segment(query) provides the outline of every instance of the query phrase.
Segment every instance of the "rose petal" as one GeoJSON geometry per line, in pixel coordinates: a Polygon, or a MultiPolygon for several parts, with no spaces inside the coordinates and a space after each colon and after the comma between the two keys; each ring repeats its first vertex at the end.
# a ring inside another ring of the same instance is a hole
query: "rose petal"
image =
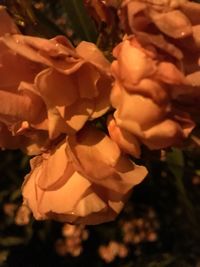
{"type": "MultiPolygon", "coordinates": [[[[122,121],[123,125],[126,129],[130,129],[131,128],[127,125],[130,125],[130,127],[133,122],[138,123],[143,130],[147,129],[162,120],[165,116],[167,111],[167,106],[165,105],[161,105],[163,106],[158,105],[149,98],[144,97],[138,94],[128,94],[124,89],[123,93],[123,97],[121,101],[122,101],[120,106],[117,110],[114,115],[116,119],[122,121]]],[[[119,126],[118,122],[117,123],[119,126]]]]}
{"type": "Polygon", "coordinates": [[[15,54],[4,45],[0,43],[1,54],[0,59],[0,74],[1,80],[0,89],[3,90],[11,91],[16,92],[19,85],[21,81],[32,82],[33,82],[35,76],[41,69],[41,65],[31,62],[26,59],[21,57],[21,56],[15,54]],[[21,67],[16,67],[16,66],[20,66],[21,67]]]}
{"type": "Polygon", "coordinates": [[[105,72],[109,73],[110,71],[110,65],[109,61],[105,58],[101,51],[99,50],[95,44],[89,42],[83,41],[76,47],[76,49],[77,53],[83,58],[87,61],[91,63],[99,69],[105,72]]]}
{"type": "Polygon", "coordinates": [[[123,129],[118,127],[115,122],[115,120],[110,118],[108,122],[108,130],[112,140],[115,141],[122,151],[123,151],[137,158],[139,158],[141,153],[140,149],[140,145],[136,137],[129,132],[123,129]]]}
{"type": "Polygon", "coordinates": [[[200,8],[199,3],[197,3],[189,1],[185,1],[184,3],[184,0],[182,4],[181,2],[180,8],[187,17],[189,17],[189,18],[193,25],[195,25],[200,24],[200,19],[199,15],[200,13],[200,8]]]}
{"type": "Polygon", "coordinates": [[[34,62],[41,63],[48,66],[53,67],[59,71],[64,73],[69,74],[75,71],[80,68],[84,61],[78,58],[78,55],[70,49],[65,47],[60,44],[56,43],[55,40],[53,41],[41,38],[19,35],[6,35],[0,39],[3,43],[18,54],[34,62]]]}
{"type": "Polygon", "coordinates": [[[98,118],[102,116],[109,110],[111,106],[110,101],[111,84],[111,80],[107,77],[106,76],[102,76],[98,81],[97,83],[97,87],[99,92],[99,94],[94,100],[95,105],[93,113],[91,114],[90,119],[94,119],[98,118]]]}
{"type": "Polygon", "coordinates": [[[157,27],[163,32],[167,35],[174,38],[183,38],[187,36],[192,35],[192,26],[189,20],[181,11],[177,10],[172,10],[172,11],[165,13],[151,12],[150,14],[151,18],[157,27]]]}
{"type": "Polygon", "coordinates": [[[87,192],[87,195],[82,197],[80,201],[78,202],[73,211],[75,215],[83,217],[85,217],[93,213],[101,212],[102,210],[106,208],[106,203],[104,202],[89,188],[87,192]]]}
{"type": "Polygon", "coordinates": [[[120,50],[120,54],[118,56],[118,62],[114,61],[111,66],[113,71],[115,75],[120,75],[118,76],[123,83],[125,87],[132,87],[130,86],[136,84],[143,78],[145,78],[150,76],[155,72],[156,68],[155,62],[142,51],[133,45],[131,45],[130,41],[126,40],[125,40],[122,45],[120,50]]]}
{"type": "Polygon", "coordinates": [[[39,92],[42,97],[45,101],[47,105],[48,106],[52,107],[53,106],[69,106],[73,104],[77,100],[78,96],[78,92],[75,79],[72,76],[64,75],[52,69],[45,69],[44,71],[40,72],[37,76],[35,80],[36,88],[39,92]]]}
{"type": "Polygon", "coordinates": [[[142,167],[134,165],[132,162],[125,157],[121,155],[120,151],[116,144],[104,134],[92,128],[87,128],[81,131],[76,138],[71,136],[69,137],[68,141],[69,145],[68,148],[68,152],[75,165],[75,168],[79,170],[86,177],[95,184],[108,188],[118,193],[123,194],[128,192],[134,185],[138,183],[143,179],[146,174],[146,169],[142,167]]]}
{"type": "Polygon", "coordinates": [[[175,145],[180,144],[183,139],[183,132],[179,124],[173,121],[168,119],[156,125],[148,130],[144,132],[144,139],[142,139],[143,143],[150,149],[160,149],[171,146],[175,145]]]}
{"type": "Polygon", "coordinates": [[[156,78],[168,84],[177,84],[179,85],[186,84],[186,81],[184,76],[182,72],[173,64],[169,62],[161,62],[158,66],[156,74],[155,73],[155,78],[156,78]]]}
{"type": "Polygon", "coordinates": [[[43,160],[42,165],[42,171],[43,175],[38,178],[38,183],[37,183],[40,188],[44,190],[52,190],[59,186],[59,187],[64,184],[67,180],[67,176],[69,177],[73,174],[73,169],[70,165],[67,157],[65,152],[66,148],[66,143],[62,142],[53,150],[49,153],[45,154],[42,156],[43,160]]]}

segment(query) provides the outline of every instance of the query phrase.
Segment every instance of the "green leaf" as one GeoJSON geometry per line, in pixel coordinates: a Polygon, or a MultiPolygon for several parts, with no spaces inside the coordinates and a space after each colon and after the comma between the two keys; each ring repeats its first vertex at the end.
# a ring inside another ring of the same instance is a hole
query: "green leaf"
{"type": "Polygon", "coordinates": [[[83,4],[83,0],[62,0],[63,6],[65,9],[69,19],[71,23],[71,25],[77,37],[78,37],[83,40],[94,42],[96,42],[97,38],[97,32],[95,26],[93,22],[89,16],[83,4]]]}
{"type": "Polygon", "coordinates": [[[197,222],[194,208],[191,202],[183,180],[184,175],[185,165],[183,153],[180,149],[174,148],[173,147],[172,151],[167,154],[167,160],[169,170],[171,171],[174,176],[175,180],[175,182],[180,201],[185,209],[186,215],[187,213],[188,222],[190,222],[193,227],[191,229],[196,227],[198,224],[197,222]]]}
{"type": "Polygon", "coordinates": [[[171,148],[173,149],[169,152],[167,154],[166,160],[168,164],[168,167],[173,174],[176,178],[182,178],[184,173],[184,161],[183,152],[179,149],[175,148],[171,148]]]}

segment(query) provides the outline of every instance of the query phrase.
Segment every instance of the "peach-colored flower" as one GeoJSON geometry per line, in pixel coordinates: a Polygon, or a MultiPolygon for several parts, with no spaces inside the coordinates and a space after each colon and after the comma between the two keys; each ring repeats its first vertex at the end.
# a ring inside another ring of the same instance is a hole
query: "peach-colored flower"
{"type": "MultiPolygon", "coordinates": [[[[43,65],[31,62],[10,50],[1,40],[0,43],[0,75],[1,79],[0,90],[0,147],[7,148],[22,148],[27,150],[31,154],[37,153],[39,144],[43,141],[47,138],[46,134],[42,131],[39,130],[36,136],[35,131],[31,134],[32,131],[27,125],[31,124],[37,126],[36,128],[40,128],[39,126],[44,119],[46,114],[45,106],[41,98],[31,90],[35,76],[41,71],[43,65]],[[29,128],[28,134],[19,135],[18,133],[26,128],[29,128]]],[[[0,40],[6,34],[19,34],[19,31],[12,20],[6,12],[4,7],[0,6],[0,18],[1,22],[0,31],[0,40]]]]}
{"type": "Polygon", "coordinates": [[[29,90],[28,85],[24,85],[27,83],[32,83],[36,75],[42,68],[42,66],[29,61],[26,59],[15,53],[11,50],[2,42],[2,38],[7,34],[19,34],[19,31],[15,25],[12,20],[6,12],[4,7],[0,6],[0,17],[2,22],[0,28],[0,47],[1,51],[0,58],[0,77],[1,75],[0,94],[1,101],[0,110],[0,120],[5,122],[7,124],[12,123],[16,121],[22,120],[27,120],[34,123],[38,122],[38,117],[41,111],[43,103],[40,97],[39,97],[34,93],[29,90]],[[37,109],[33,108],[33,106],[37,106],[37,109]],[[24,84],[20,85],[22,81],[24,84]]]}
{"type": "Polygon", "coordinates": [[[167,53],[164,57],[177,62],[185,76],[188,83],[187,87],[184,86],[185,91],[183,95],[179,94],[176,101],[180,109],[190,112],[190,113],[195,120],[199,115],[198,108],[200,101],[200,83],[199,79],[200,75],[199,69],[200,47],[200,4],[186,0],[173,0],[167,1],[163,0],[159,1],[149,0],[144,0],[140,1],[134,0],[123,0],[120,11],[120,17],[124,31],[129,34],[134,33],[141,42],[154,46],[160,50],[167,53]]]}
{"type": "Polygon", "coordinates": [[[199,4],[186,0],[155,1],[151,0],[142,1],[132,0],[127,1],[123,1],[121,9],[121,19],[125,32],[130,33],[135,33],[138,37],[151,43],[160,49],[164,50],[181,61],[183,72],[187,75],[199,70],[198,62],[199,58],[200,44],[200,8],[199,4]]]}
{"type": "MultiPolygon", "coordinates": [[[[103,115],[110,107],[109,97],[111,88],[112,79],[110,73],[110,64],[105,58],[101,52],[93,43],[85,42],[81,42],[75,49],[64,36],[58,36],[50,40],[34,37],[21,35],[11,19],[6,12],[1,6],[0,11],[1,21],[4,21],[7,26],[0,26],[0,46],[1,50],[0,63],[0,73],[1,77],[0,94],[1,101],[0,110],[0,120],[1,124],[5,124],[10,133],[10,137],[13,141],[13,146],[9,145],[9,148],[26,147],[30,143],[35,143],[35,147],[27,150],[29,154],[36,154],[41,152],[41,144],[44,149],[52,140],[59,138],[60,134],[73,134],[82,128],[86,121],[95,119],[103,115]],[[46,141],[42,145],[45,136],[46,141]]],[[[5,137],[1,138],[2,146],[6,147],[5,137]]]]}
{"type": "Polygon", "coordinates": [[[199,24],[200,24],[199,14],[200,10],[199,4],[186,0],[172,0],[168,1],[162,0],[161,1],[147,0],[140,1],[136,0],[123,0],[122,5],[121,16],[123,25],[126,31],[130,32],[145,31],[151,32],[155,32],[155,30],[160,31],[167,36],[177,39],[182,39],[193,34],[193,26],[199,24]]]}
{"type": "Polygon", "coordinates": [[[59,134],[64,133],[72,134],[81,129],[87,120],[91,120],[103,115],[110,108],[109,97],[112,80],[109,73],[110,64],[103,55],[93,43],[85,42],[81,42],[75,49],[64,36],[58,36],[50,40],[35,37],[25,36],[16,34],[14,35],[6,35],[0,39],[14,52],[18,54],[24,58],[26,58],[32,62],[43,64],[45,67],[35,78],[33,91],[41,97],[45,103],[48,114],[48,128],[50,139],[56,138],[59,134]]]}
{"type": "Polygon", "coordinates": [[[114,119],[109,120],[108,128],[111,138],[113,138],[123,150],[137,157],[140,153],[138,142],[146,144],[151,149],[159,149],[174,145],[179,144],[182,139],[188,136],[194,125],[189,116],[183,112],[177,111],[172,104],[172,100],[176,98],[178,94],[184,94],[185,86],[188,82],[182,72],[170,61],[162,61],[158,58],[161,56],[153,45],[139,43],[136,38],[131,37],[126,39],[115,48],[113,53],[117,59],[112,64],[112,71],[116,80],[113,87],[111,95],[111,103],[116,110],[114,113],[114,119]]]}
{"type": "Polygon", "coordinates": [[[147,172],[144,167],[133,164],[126,156],[122,155],[117,145],[107,136],[103,133],[91,127],[86,127],[74,136],[69,136],[66,141],[60,143],[50,152],[37,157],[31,160],[31,173],[27,176],[22,189],[25,203],[30,207],[36,219],[46,219],[48,218],[66,222],[89,224],[97,224],[114,219],[121,210],[127,197],[134,186],[142,181],[147,172]]]}

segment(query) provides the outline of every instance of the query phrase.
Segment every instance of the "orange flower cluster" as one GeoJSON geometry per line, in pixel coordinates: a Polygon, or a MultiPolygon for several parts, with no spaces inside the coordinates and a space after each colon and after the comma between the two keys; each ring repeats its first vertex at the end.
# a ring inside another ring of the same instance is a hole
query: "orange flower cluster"
{"type": "Polygon", "coordinates": [[[4,7],[0,7],[0,52],[0,148],[20,148],[30,155],[38,155],[31,162],[31,171],[26,177],[22,189],[24,204],[31,209],[36,219],[55,219],[63,222],[95,224],[112,220],[119,214],[133,187],[141,182],[147,174],[146,168],[133,163],[127,154],[137,158],[141,157],[141,146],[146,145],[150,150],[161,149],[180,144],[191,132],[195,125],[192,117],[194,109],[200,101],[199,63],[200,39],[200,5],[186,0],[156,1],[145,1],[129,0],[118,1],[91,1],[93,9],[98,8],[101,2],[100,17],[106,8],[118,11],[123,29],[126,34],[122,41],[113,50],[114,61],[110,63],[95,44],[83,41],[76,48],[63,36],[57,36],[51,40],[22,35],[7,13],[4,7]],[[103,132],[98,119],[106,115],[108,134],[103,132]]]}
{"type": "Polygon", "coordinates": [[[115,78],[115,82],[111,95],[111,101],[112,105],[116,110],[114,114],[114,118],[110,118],[109,125],[109,132],[112,137],[124,151],[136,157],[140,157],[140,145],[144,144],[150,149],[160,149],[175,145],[179,145],[190,133],[195,125],[191,116],[194,110],[200,103],[199,63],[200,55],[200,45],[199,41],[200,31],[200,5],[186,0],[180,1],[150,1],[124,0],[119,11],[122,26],[125,32],[129,35],[114,49],[113,54],[116,59],[112,64],[112,73],[115,78]]]}
{"type": "Polygon", "coordinates": [[[1,127],[0,138],[0,146],[4,148],[21,148],[29,154],[38,156],[31,160],[31,173],[26,177],[22,190],[25,205],[31,209],[36,219],[54,219],[73,223],[96,224],[114,219],[121,210],[133,186],[141,182],[147,173],[145,167],[136,165],[121,152],[119,148],[111,138],[93,125],[92,121],[102,116],[111,108],[110,101],[110,93],[113,79],[110,72],[110,64],[99,49],[93,43],[81,42],[75,49],[65,37],[58,36],[50,40],[22,35],[6,12],[5,8],[0,7],[0,18],[2,22],[0,32],[0,44],[1,48],[0,67],[1,82],[0,87],[0,123],[1,127]]]}

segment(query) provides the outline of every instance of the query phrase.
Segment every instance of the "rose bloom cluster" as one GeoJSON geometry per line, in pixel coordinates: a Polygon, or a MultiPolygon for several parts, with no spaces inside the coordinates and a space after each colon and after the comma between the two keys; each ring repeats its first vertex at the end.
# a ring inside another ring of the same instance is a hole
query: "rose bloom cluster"
{"type": "Polygon", "coordinates": [[[116,143],[102,131],[98,130],[92,121],[100,117],[111,109],[110,100],[110,94],[113,80],[110,71],[110,64],[99,49],[93,43],[81,42],[75,49],[65,37],[58,36],[50,40],[28,36],[23,36],[19,31],[2,6],[0,12],[1,25],[0,30],[0,44],[1,48],[0,65],[1,82],[0,87],[0,123],[1,127],[0,138],[1,147],[10,149],[21,148],[30,155],[36,155],[31,161],[31,172],[26,176],[22,189],[24,204],[31,209],[35,218],[40,220],[49,219],[73,223],[96,224],[114,219],[121,210],[132,188],[143,180],[147,173],[146,168],[135,164],[125,155],[121,151],[116,143]]]}
{"type": "MultiPolygon", "coordinates": [[[[109,62],[95,44],[83,41],[75,48],[63,35],[49,40],[41,38],[22,35],[4,8],[0,6],[0,52],[0,147],[11,149],[18,148],[35,157],[31,159],[31,171],[25,178],[22,188],[24,203],[38,220],[53,219],[64,222],[80,224],[96,224],[112,220],[119,214],[134,186],[138,184],[145,178],[147,171],[145,167],[137,165],[130,159],[129,155],[139,159],[141,155],[141,146],[145,144],[150,150],[162,149],[175,145],[180,145],[184,139],[188,137],[195,125],[191,116],[184,108],[184,103],[190,100],[194,105],[194,96],[198,101],[198,53],[194,54],[191,61],[187,51],[191,45],[199,52],[198,18],[199,7],[185,1],[162,1],[158,8],[154,1],[123,1],[118,13],[124,32],[128,34],[123,39],[113,50],[114,62],[109,62]],[[107,132],[100,129],[98,119],[104,116],[107,121],[107,132]],[[170,14],[176,11],[182,15],[171,18],[170,14]],[[179,17],[184,17],[188,25],[179,21],[179,17]],[[196,19],[191,14],[195,10],[196,19]],[[157,18],[160,14],[163,19],[157,18]]],[[[108,4],[107,8],[115,8],[119,5],[108,4]]]]}

